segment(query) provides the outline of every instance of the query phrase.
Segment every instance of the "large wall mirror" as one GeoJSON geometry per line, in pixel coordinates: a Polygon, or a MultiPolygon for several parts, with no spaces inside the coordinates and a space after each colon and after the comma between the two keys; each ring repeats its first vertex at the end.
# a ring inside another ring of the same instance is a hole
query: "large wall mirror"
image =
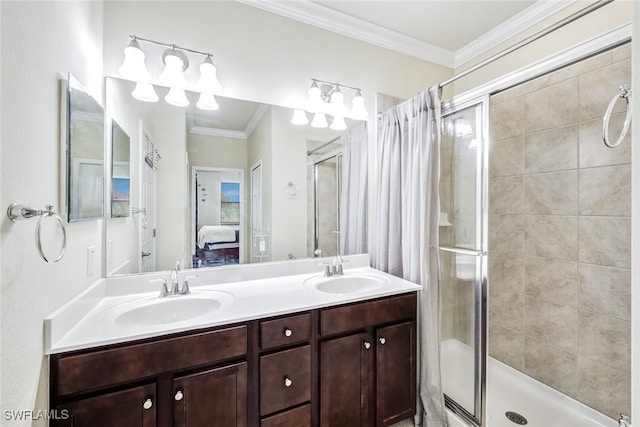
{"type": "Polygon", "coordinates": [[[68,222],[74,222],[99,219],[103,217],[104,196],[104,111],[102,107],[83,87],[74,76],[69,75],[67,80],[66,91],[66,157],[65,203],[68,222]]]}
{"type": "MultiPolygon", "coordinates": [[[[106,263],[108,276],[173,269],[177,259],[186,268],[214,267],[232,264],[265,262],[366,252],[366,242],[356,246],[340,241],[352,233],[345,230],[350,221],[366,225],[366,204],[341,210],[342,191],[349,181],[366,182],[366,130],[364,122],[350,121],[345,131],[291,125],[292,109],[216,96],[220,108],[212,112],[196,108],[198,94],[187,92],[190,107],[175,107],[163,101],[168,89],[156,86],[160,101],[152,103],[140,101],[131,96],[136,84],[109,76],[106,80],[106,118],[119,125],[111,127],[107,141],[127,140],[129,149],[128,166],[129,176],[128,217],[121,212],[107,220],[106,263]],[[342,164],[352,134],[363,135],[364,168],[361,161],[349,170],[358,176],[351,179],[342,164]]],[[[116,182],[116,157],[114,153],[110,184],[116,182]]]]}

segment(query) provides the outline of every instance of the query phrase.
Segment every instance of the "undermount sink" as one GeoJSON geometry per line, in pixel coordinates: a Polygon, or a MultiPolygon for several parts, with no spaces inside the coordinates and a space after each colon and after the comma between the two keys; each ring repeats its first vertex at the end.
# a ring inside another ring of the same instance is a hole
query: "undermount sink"
{"type": "Polygon", "coordinates": [[[382,287],[388,282],[385,278],[368,275],[345,274],[345,275],[326,277],[312,277],[304,282],[305,286],[314,288],[320,292],[335,294],[351,294],[372,291],[382,287]]]}
{"type": "Polygon", "coordinates": [[[158,297],[147,300],[143,302],[130,303],[113,319],[118,326],[132,326],[141,325],[145,326],[166,324],[180,322],[189,320],[212,313],[233,302],[234,298],[231,294],[217,291],[201,292],[197,294],[172,296],[162,298],[158,297]]]}

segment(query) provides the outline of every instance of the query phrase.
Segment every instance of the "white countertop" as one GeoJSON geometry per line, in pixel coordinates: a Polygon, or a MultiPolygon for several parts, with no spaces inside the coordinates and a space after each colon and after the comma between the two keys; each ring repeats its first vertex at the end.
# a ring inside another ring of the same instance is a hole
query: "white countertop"
{"type": "Polygon", "coordinates": [[[45,319],[45,353],[51,354],[129,341],[196,329],[240,322],[301,311],[421,290],[421,286],[368,267],[368,256],[345,257],[351,262],[345,264],[344,277],[366,276],[377,278],[383,285],[373,289],[341,294],[318,291],[309,279],[318,277],[318,259],[302,261],[297,263],[272,263],[265,267],[238,266],[225,270],[189,270],[181,273],[181,279],[193,274],[200,276],[190,281],[191,296],[158,297],[160,287],[158,283],[148,284],[151,280],[159,278],[168,279],[167,273],[161,273],[103,279],[45,319]],[[187,298],[207,298],[214,294],[223,304],[216,310],[190,319],[163,324],[120,324],[115,320],[123,313],[132,308],[147,304],[155,304],[160,300],[187,298]],[[250,280],[235,280],[239,277],[250,277],[250,280]],[[252,276],[267,276],[258,279],[252,276]]]}

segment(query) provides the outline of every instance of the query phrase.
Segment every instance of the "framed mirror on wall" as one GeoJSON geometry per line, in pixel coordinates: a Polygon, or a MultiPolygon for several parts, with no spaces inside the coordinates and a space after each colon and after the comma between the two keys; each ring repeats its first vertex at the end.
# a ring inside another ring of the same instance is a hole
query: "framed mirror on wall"
{"type": "Polygon", "coordinates": [[[63,85],[64,114],[63,127],[66,131],[63,140],[63,155],[62,159],[64,175],[64,198],[63,202],[68,222],[75,222],[102,219],[104,212],[104,109],[84,88],[76,78],[69,74],[67,81],[63,85]]]}
{"type": "MultiPolygon", "coordinates": [[[[344,132],[290,124],[294,110],[278,106],[215,96],[220,108],[213,111],[197,109],[198,94],[186,91],[189,107],[177,107],[161,101],[169,89],[155,86],[160,102],[142,102],[131,96],[136,83],[107,76],[105,85],[107,118],[122,128],[112,130],[129,136],[130,151],[129,166],[129,216],[107,222],[107,276],[173,269],[177,259],[184,267],[197,268],[234,264],[290,260],[319,256],[315,231],[315,207],[313,163],[320,156],[341,150],[344,132]],[[141,257],[154,260],[152,270],[139,268],[141,257]],[[154,243],[143,247],[141,243],[145,239],[154,243]],[[259,164],[259,174],[253,169],[259,164]]],[[[117,185],[114,162],[111,186],[117,185]]],[[[362,122],[348,121],[348,127],[360,126],[362,122]]],[[[365,209],[359,220],[366,223],[367,218],[365,209]]],[[[119,138],[107,138],[114,145],[119,138]]],[[[324,252],[335,253],[334,249],[326,248],[324,252]]],[[[334,248],[336,234],[331,233],[334,248]]],[[[339,194],[329,196],[333,202],[339,194]]]]}

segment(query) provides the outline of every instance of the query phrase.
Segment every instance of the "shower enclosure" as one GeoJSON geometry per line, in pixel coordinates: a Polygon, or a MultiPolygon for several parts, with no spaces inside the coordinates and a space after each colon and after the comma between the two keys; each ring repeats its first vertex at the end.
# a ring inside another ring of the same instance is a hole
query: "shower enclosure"
{"type": "Polygon", "coordinates": [[[441,149],[441,169],[440,192],[441,206],[440,223],[441,291],[442,304],[441,343],[442,384],[447,406],[467,421],[477,425],[482,425],[485,403],[486,342],[487,232],[487,181],[486,118],[487,98],[478,100],[443,111],[441,149]]]}
{"type": "MultiPolygon", "coordinates": [[[[447,407],[470,425],[505,427],[526,423],[533,426],[615,426],[619,413],[630,413],[630,340],[631,246],[630,242],[631,148],[630,136],[615,148],[605,147],[602,140],[603,116],[611,99],[631,77],[630,45],[617,44],[575,59],[557,58],[557,65],[515,77],[507,76],[484,92],[491,94],[460,104],[455,99],[443,113],[440,195],[441,199],[440,236],[442,298],[441,355],[443,389],[447,407]]],[[[626,117],[625,101],[617,103],[611,116],[610,133],[618,136],[626,117]]]]}

